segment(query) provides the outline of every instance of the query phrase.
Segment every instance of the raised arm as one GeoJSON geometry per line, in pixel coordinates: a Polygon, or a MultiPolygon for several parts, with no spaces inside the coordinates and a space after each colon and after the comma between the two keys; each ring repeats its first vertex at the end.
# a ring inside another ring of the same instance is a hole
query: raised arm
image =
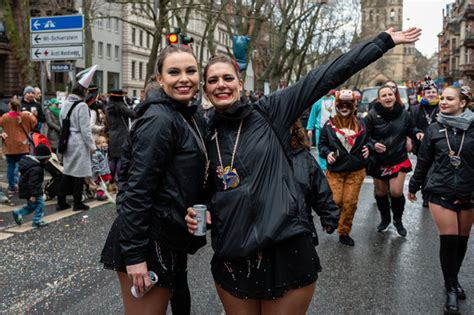
{"type": "Polygon", "coordinates": [[[286,130],[297,120],[304,110],[327,93],[332,89],[336,88],[356,73],[381,57],[384,53],[398,44],[415,42],[421,34],[421,30],[416,28],[411,28],[405,31],[394,32],[393,28],[381,33],[373,40],[366,43],[359,44],[346,53],[327,64],[313,70],[306,76],[293,85],[283,90],[278,91],[269,96],[262,99],[259,103],[267,111],[270,118],[274,120],[276,126],[281,125],[286,130]]]}

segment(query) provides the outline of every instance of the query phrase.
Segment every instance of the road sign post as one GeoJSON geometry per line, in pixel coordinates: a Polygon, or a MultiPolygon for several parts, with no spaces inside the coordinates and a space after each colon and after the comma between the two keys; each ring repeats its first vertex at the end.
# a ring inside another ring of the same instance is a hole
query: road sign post
{"type": "MultiPolygon", "coordinates": [[[[83,59],[84,49],[83,45],[84,41],[83,31],[84,25],[84,15],[70,15],[68,16],[35,17],[30,19],[31,47],[31,61],[41,61],[41,78],[42,100],[44,103],[44,93],[46,86],[46,68],[45,60],[70,60],[83,59]]],[[[75,71],[70,63],[61,65],[51,65],[51,72],[62,72],[75,71]]]]}

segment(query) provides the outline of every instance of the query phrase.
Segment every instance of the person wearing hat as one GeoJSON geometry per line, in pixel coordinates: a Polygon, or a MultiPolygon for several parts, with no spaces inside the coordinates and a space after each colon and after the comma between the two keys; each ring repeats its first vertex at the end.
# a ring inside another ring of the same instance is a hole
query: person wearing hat
{"type": "Polygon", "coordinates": [[[111,183],[114,184],[121,165],[121,159],[122,145],[129,135],[129,118],[134,119],[136,115],[135,111],[129,106],[126,100],[126,96],[127,92],[120,90],[109,90],[109,100],[106,107],[106,117],[108,124],[109,146],[110,167],[112,179],[111,183]]]}
{"type": "Polygon", "coordinates": [[[73,85],[72,92],[67,98],[61,108],[60,115],[60,121],[63,122],[70,112],[70,125],[66,151],[63,154],[64,175],[62,179],[62,191],[59,192],[58,199],[57,210],[64,210],[70,207],[66,200],[66,195],[73,194],[73,211],[88,210],[90,207],[82,202],[82,195],[85,177],[92,177],[92,170],[91,155],[96,149],[91,130],[90,119],[90,112],[85,100],[87,97],[89,85],[98,66],[96,65],[92,67],[84,70],[77,74],[77,82],[73,85]]]}
{"type": "MultiPolygon", "coordinates": [[[[316,148],[318,147],[321,130],[330,117],[333,117],[335,114],[335,99],[334,95],[336,90],[330,90],[327,94],[320,99],[312,106],[307,125],[307,130],[308,136],[311,140],[315,139],[314,144],[316,148]],[[316,130],[316,131],[313,139],[313,131],[316,130]]],[[[327,167],[326,160],[319,156],[318,152],[318,161],[320,166],[323,171],[326,171],[327,167]]]]}
{"type": "Polygon", "coordinates": [[[21,101],[21,110],[30,112],[35,115],[38,121],[38,126],[37,124],[36,129],[39,133],[40,132],[42,125],[46,120],[41,104],[36,101],[35,94],[35,90],[32,86],[28,86],[24,88],[23,94],[23,98],[21,101]]]}
{"type": "Polygon", "coordinates": [[[49,106],[45,111],[46,123],[48,127],[47,136],[53,152],[57,152],[59,141],[61,129],[60,119],[59,117],[60,113],[59,102],[56,98],[52,98],[49,102],[49,106]]]}
{"type": "Polygon", "coordinates": [[[369,150],[366,145],[367,141],[367,135],[365,126],[362,120],[358,120],[356,113],[356,97],[354,91],[343,89],[336,92],[336,100],[335,102],[336,112],[335,116],[330,118],[321,131],[319,146],[319,150],[322,157],[326,159],[328,164],[327,179],[332,190],[334,202],[341,210],[338,227],[339,241],[343,244],[349,246],[354,246],[355,242],[350,235],[359,197],[360,191],[366,175],[365,167],[366,161],[369,155],[369,150]]]}
{"type": "Polygon", "coordinates": [[[22,158],[20,162],[20,170],[21,174],[19,184],[19,197],[27,200],[27,204],[22,208],[12,212],[14,220],[20,226],[23,222],[23,217],[33,212],[35,212],[32,222],[32,226],[37,228],[46,226],[47,224],[42,220],[43,218],[45,202],[44,201],[42,184],[44,179],[44,167],[51,157],[51,153],[48,147],[43,144],[39,144],[35,149],[34,155],[27,155],[22,158]]]}
{"type": "Polygon", "coordinates": [[[99,98],[98,90],[98,86],[92,85],[89,88],[88,98],[87,96],[86,102],[89,107],[91,115],[90,118],[91,124],[91,128],[94,140],[96,140],[100,135],[104,136],[106,131],[105,114],[105,106],[99,98]]]}

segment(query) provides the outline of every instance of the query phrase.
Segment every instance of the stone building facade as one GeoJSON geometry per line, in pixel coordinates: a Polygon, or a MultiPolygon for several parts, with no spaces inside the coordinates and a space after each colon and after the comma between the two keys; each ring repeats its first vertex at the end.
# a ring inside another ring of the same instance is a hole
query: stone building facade
{"type": "Polygon", "coordinates": [[[438,37],[439,48],[438,59],[438,74],[444,81],[450,83],[462,79],[467,84],[474,85],[474,0],[456,0],[455,2],[447,5],[443,11],[443,28],[438,37]]]}
{"type": "MultiPolygon", "coordinates": [[[[416,49],[414,44],[407,44],[403,45],[399,45],[392,49],[381,59],[362,71],[359,76],[358,85],[362,87],[381,85],[385,80],[391,79],[399,83],[409,80],[418,78],[425,74],[418,74],[416,70],[416,66],[415,62],[417,54],[421,55],[416,49]]],[[[403,0],[361,0],[361,36],[360,40],[369,40],[381,32],[393,27],[397,30],[403,30],[403,0]]]]}

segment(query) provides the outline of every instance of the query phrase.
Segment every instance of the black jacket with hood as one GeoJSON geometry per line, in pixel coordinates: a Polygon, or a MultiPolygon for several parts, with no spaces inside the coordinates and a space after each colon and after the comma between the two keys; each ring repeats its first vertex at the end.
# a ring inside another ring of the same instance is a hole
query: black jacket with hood
{"type": "Polygon", "coordinates": [[[298,188],[303,192],[306,212],[311,226],[313,243],[316,247],[319,243],[317,234],[313,219],[312,210],[320,217],[322,227],[330,226],[335,230],[337,230],[340,210],[335,204],[333,200],[332,193],[326,178],[315,159],[309,151],[303,148],[292,151],[293,161],[293,167],[298,188]]]}
{"type": "Polygon", "coordinates": [[[420,189],[422,185],[425,192],[439,196],[456,199],[469,199],[474,197],[474,123],[472,123],[467,131],[457,130],[451,127],[447,127],[439,122],[435,122],[428,127],[421,145],[417,160],[415,171],[410,180],[409,187],[410,192],[415,193],[420,189]],[[465,137],[461,152],[461,165],[456,169],[450,162],[448,145],[445,132],[446,127],[451,148],[457,153],[460,147],[463,134],[465,133],[465,137]]]}
{"type": "Polygon", "coordinates": [[[23,199],[28,199],[32,197],[43,196],[43,191],[42,186],[44,178],[44,165],[35,157],[30,155],[26,155],[20,160],[19,169],[20,173],[19,186],[19,197],[23,199]]]}
{"type": "Polygon", "coordinates": [[[415,127],[409,113],[402,108],[400,104],[396,103],[392,113],[387,117],[383,114],[387,112],[380,103],[377,103],[367,116],[366,121],[367,132],[369,139],[367,145],[371,151],[371,157],[377,165],[386,165],[391,166],[399,164],[408,158],[406,146],[406,136],[416,140],[416,134],[421,131],[415,127]],[[376,142],[386,145],[386,151],[382,153],[377,153],[374,148],[376,142]]]}
{"type": "Polygon", "coordinates": [[[203,202],[203,190],[206,160],[202,146],[193,135],[190,128],[195,128],[192,118],[196,121],[203,137],[205,128],[203,119],[196,114],[197,106],[188,106],[171,99],[161,89],[153,91],[145,102],[136,107],[137,119],[133,124],[129,139],[125,145],[123,157],[124,163],[120,177],[120,190],[117,200],[117,209],[119,217],[121,251],[127,266],[145,261],[145,254],[150,238],[176,251],[187,251],[192,253],[205,244],[205,237],[196,237],[189,233],[184,218],[187,212],[187,208],[203,202]]]}
{"type": "Polygon", "coordinates": [[[263,97],[253,105],[238,102],[224,111],[216,110],[212,119],[211,138],[208,151],[211,163],[209,175],[214,184],[211,206],[213,224],[212,233],[212,243],[216,255],[226,257],[244,257],[288,238],[311,231],[303,201],[303,197],[297,188],[294,174],[290,163],[286,158],[291,155],[289,129],[305,110],[332,89],[343,83],[355,73],[381,57],[385,52],[395,46],[388,33],[381,33],[372,41],[358,45],[333,61],[314,70],[292,86],[263,97]],[[236,152],[234,165],[240,177],[240,185],[232,189],[224,190],[222,180],[218,178],[216,170],[220,164],[216,148],[216,138],[218,138],[224,166],[229,166],[240,120],[243,120],[240,138],[236,152]]]}
{"type": "Polygon", "coordinates": [[[332,152],[337,152],[339,153],[334,164],[327,164],[328,170],[332,172],[353,172],[365,168],[366,160],[362,154],[362,150],[367,142],[367,133],[365,124],[362,119],[358,123],[359,127],[362,131],[360,135],[356,139],[354,144],[349,153],[339,139],[335,131],[328,120],[321,131],[318,148],[322,158],[327,159],[327,155],[332,152]]]}

